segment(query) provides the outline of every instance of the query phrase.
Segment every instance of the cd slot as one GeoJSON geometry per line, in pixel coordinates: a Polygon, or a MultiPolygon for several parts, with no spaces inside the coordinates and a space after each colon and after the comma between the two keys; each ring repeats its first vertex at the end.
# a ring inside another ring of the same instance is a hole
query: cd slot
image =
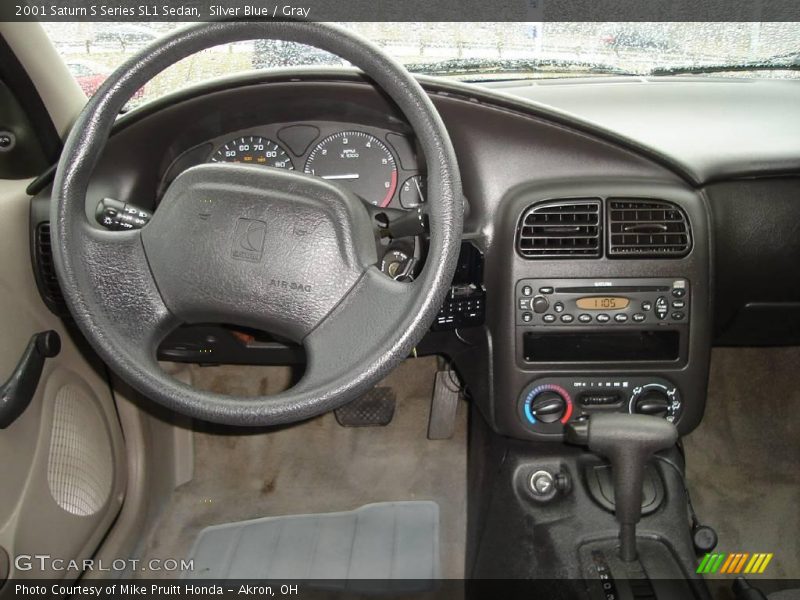
{"type": "Polygon", "coordinates": [[[601,294],[606,294],[611,292],[618,293],[658,292],[666,292],[670,291],[670,286],[581,286],[579,287],[559,287],[555,288],[555,293],[578,293],[601,294]]]}

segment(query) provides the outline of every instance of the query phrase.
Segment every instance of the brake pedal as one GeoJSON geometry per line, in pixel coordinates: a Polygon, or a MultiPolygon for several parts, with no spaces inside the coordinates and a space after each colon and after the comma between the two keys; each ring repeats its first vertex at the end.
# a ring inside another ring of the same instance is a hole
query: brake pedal
{"type": "Polygon", "coordinates": [[[428,439],[435,440],[451,439],[455,431],[457,405],[461,390],[461,384],[455,372],[451,370],[442,370],[436,372],[428,429],[428,439]]]}
{"type": "Polygon", "coordinates": [[[357,427],[386,426],[391,422],[394,415],[396,399],[396,395],[393,389],[389,387],[375,387],[361,397],[339,408],[334,411],[336,419],[340,426],[347,427],[357,427]]]}

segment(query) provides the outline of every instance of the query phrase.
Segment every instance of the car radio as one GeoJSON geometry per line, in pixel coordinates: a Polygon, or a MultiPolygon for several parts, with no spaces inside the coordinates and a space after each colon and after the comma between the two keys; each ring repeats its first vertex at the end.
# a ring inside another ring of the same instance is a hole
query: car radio
{"type": "Polygon", "coordinates": [[[524,279],[517,281],[515,292],[516,325],[519,333],[519,358],[526,363],[608,363],[649,362],[674,363],[685,357],[691,298],[689,281],[684,278],[622,278],[616,279],[524,279]]]}
{"type": "Polygon", "coordinates": [[[680,323],[688,320],[690,296],[689,282],[685,279],[656,279],[647,278],[602,280],[592,279],[521,279],[516,286],[516,322],[518,326],[553,326],[594,325],[606,327],[636,327],[644,324],[665,323],[680,323]]]}

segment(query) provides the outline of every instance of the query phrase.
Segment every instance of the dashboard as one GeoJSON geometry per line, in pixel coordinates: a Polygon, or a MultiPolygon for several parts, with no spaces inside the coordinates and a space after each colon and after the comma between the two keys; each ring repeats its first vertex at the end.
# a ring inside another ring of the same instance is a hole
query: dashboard
{"type": "MultiPolygon", "coordinates": [[[[466,198],[461,257],[448,298],[416,354],[444,354],[455,364],[480,412],[495,431],[519,439],[560,440],[566,423],[599,411],[651,413],[673,421],[684,435],[702,420],[712,344],[800,344],[800,285],[794,269],[800,257],[800,236],[796,236],[800,174],[793,142],[753,143],[745,169],[740,147],[724,152],[727,132],[715,121],[704,130],[696,115],[682,120],[674,102],[667,110],[653,103],[654,84],[645,81],[470,85],[420,78],[449,130],[458,158],[466,198]]],[[[373,214],[408,215],[425,205],[425,162],[403,114],[356,72],[289,71],[238,77],[188,90],[149,104],[120,118],[88,189],[86,215],[94,220],[98,203],[110,198],[148,213],[156,210],[166,188],[182,171],[206,162],[236,162],[299,171],[342,185],[362,199],[373,214]]],[[[196,323],[171,333],[159,350],[160,359],[202,363],[304,364],[303,348],[268,333],[227,324],[196,323]]],[[[44,177],[32,202],[31,235],[37,282],[47,303],[58,312],[57,282],[47,262],[48,181],[44,177]]],[[[414,275],[407,265],[424,268],[425,234],[400,242],[381,239],[380,266],[389,277],[414,275]]],[[[692,89],[694,102],[682,105],[687,114],[704,99],[712,107],[722,92],[712,81],[659,83],[668,99],[692,89]]],[[[782,106],[797,87],[760,85],[757,92],[782,106]]],[[[756,87],[724,85],[725,98],[741,90],[745,101],[756,87]]],[[[752,113],[746,131],[755,132],[762,117],[752,113]]]]}

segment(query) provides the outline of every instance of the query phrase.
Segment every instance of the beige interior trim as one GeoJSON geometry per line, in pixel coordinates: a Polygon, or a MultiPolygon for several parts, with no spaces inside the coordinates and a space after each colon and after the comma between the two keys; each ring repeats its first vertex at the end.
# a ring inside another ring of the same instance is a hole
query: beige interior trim
{"type": "MultiPolygon", "coordinates": [[[[126,478],[123,438],[105,374],[92,368],[69,334],[63,322],[47,310],[39,295],[31,265],[29,220],[30,198],[25,191],[28,181],[0,180],[0,322],[3,342],[0,346],[0,378],[4,379],[13,369],[33,332],[55,329],[61,337],[62,349],[58,356],[46,362],[36,394],[28,408],[14,423],[0,432],[0,455],[14,458],[3,462],[0,467],[0,544],[10,556],[41,553],[85,559],[91,556],[120,510],[125,496],[126,478]],[[112,460],[112,478],[102,504],[88,516],[68,511],[66,507],[57,503],[49,468],[55,436],[56,410],[60,390],[80,390],[86,405],[97,418],[105,432],[100,441],[107,435],[106,448],[112,460]],[[53,522],[58,522],[58,535],[54,535],[53,522]]],[[[53,571],[49,569],[20,572],[12,569],[11,576],[28,577],[51,576],[63,578],[75,577],[78,573],[53,571]]]]}
{"type": "Polygon", "coordinates": [[[59,55],[40,23],[14,23],[0,22],[0,32],[26,70],[37,89],[49,113],[58,132],[62,139],[66,137],[75,119],[86,103],[87,98],[59,55]]]}

